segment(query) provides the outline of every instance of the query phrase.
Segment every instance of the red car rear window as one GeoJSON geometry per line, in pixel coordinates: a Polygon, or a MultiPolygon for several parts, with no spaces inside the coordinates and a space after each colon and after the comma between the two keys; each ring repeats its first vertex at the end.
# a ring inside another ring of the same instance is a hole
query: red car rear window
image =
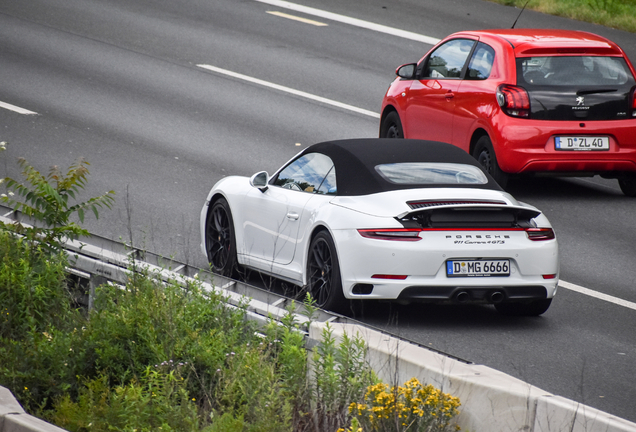
{"type": "Polygon", "coordinates": [[[543,86],[578,86],[582,85],[605,86],[622,86],[633,80],[631,73],[623,57],[595,56],[538,56],[534,57],[517,58],[517,78],[519,86],[525,84],[543,86]]]}

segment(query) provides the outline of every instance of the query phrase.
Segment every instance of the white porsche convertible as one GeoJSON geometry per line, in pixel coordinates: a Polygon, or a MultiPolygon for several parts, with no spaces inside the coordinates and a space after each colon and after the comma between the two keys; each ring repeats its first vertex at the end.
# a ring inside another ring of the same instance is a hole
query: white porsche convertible
{"type": "Polygon", "coordinates": [[[386,299],[404,302],[479,302],[493,304],[500,313],[516,315],[540,315],[548,309],[557,289],[559,273],[558,246],[555,234],[546,216],[534,207],[517,201],[494,181],[471,156],[459,148],[443,143],[418,140],[356,139],[320,143],[307,147],[270,177],[266,172],[255,173],[251,178],[235,176],[223,178],[210,191],[201,213],[202,250],[207,256],[213,272],[235,277],[241,268],[250,268],[290,282],[309,292],[320,307],[341,312],[350,299],[386,299]]]}

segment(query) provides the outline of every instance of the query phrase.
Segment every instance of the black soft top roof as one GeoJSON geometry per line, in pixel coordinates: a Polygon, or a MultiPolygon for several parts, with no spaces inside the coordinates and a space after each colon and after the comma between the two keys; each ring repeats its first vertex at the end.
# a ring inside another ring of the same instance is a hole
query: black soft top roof
{"type": "Polygon", "coordinates": [[[473,157],[461,149],[452,145],[440,142],[408,139],[367,138],[322,142],[308,147],[301,154],[317,152],[322,153],[330,157],[334,163],[336,169],[337,195],[344,196],[365,195],[387,191],[404,189],[433,187],[472,188],[502,190],[494,180],[473,157]],[[460,163],[479,167],[486,175],[488,179],[488,184],[452,184],[446,185],[398,184],[392,183],[383,178],[375,169],[376,165],[402,162],[419,162],[460,163]]]}

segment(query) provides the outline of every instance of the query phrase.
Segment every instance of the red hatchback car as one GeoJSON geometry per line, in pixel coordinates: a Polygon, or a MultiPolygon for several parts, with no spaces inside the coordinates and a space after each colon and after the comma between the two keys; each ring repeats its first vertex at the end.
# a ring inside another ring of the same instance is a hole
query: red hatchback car
{"type": "Polygon", "coordinates": [[[458,32],[445,38],[417,63],[403,65],[395,71],[398,76],[390,86],[383,100],[379,137],[414,138],[452,143],[472,154],[504,187],[510,174],[548,173],[553,175],[600,176],[618,179],[622,191],[629,196],[636,196],[636,84],[634,68],[621,48],[609,40],[594,34],[577,31],[513,29],[458,32]]]}

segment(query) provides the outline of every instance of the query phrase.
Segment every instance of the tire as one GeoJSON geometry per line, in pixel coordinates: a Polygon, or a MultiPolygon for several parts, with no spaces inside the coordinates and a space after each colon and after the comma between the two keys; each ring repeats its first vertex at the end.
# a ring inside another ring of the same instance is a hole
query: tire
{"type": "Polygon", "coordinates": [[[392,110],[385,118],[381,125],[380,138],[404,138],[403,128],[398,113],[392,110]]]}
{"type": "Polygon", "coordinates": [[[343,293],[341,276],[337,254],[335,246],[330,234],[326,231],[321,231],[312,239],[309,249],[306,268],[307,272],[307,283],[306,290],[311,296],[315,303],[318,307],[336,312],[343,312],[345,306],[347,302],[343,293]]]}
{"type": "Polygon", "coordinates": [[[628,197],[636,197],[636,174],[627,174],[623,177],[620,177],[618,180],[621,191],[628,197]]]}
{"type": "Polygon", "coordinates": [[[206,223],[206,251],[209,263],[213,272],[229,277],[235,277],[238,273],[238,266],[236,248],[236,242],[234,226],[229,205],[224,198],[219,198],[212,206],[208,212],[206,223]]]}
{"type": "Polygon", "coordinates": [[[511,302],[497,303],[494,305],[497,311],[502,315],[515,316],[537,316],[546,312],[551,305],[552,299],[542,299],[528,302],[511,302]]]}
{"type": "Polygon", "coordinates": [[[497,159],[490,138],[487,136],[481,136],[474,147],[473,156],[495,180],[502,188],[506,187],[509,179],[509,175],[501,170],[497,162],[497,159]]]}

